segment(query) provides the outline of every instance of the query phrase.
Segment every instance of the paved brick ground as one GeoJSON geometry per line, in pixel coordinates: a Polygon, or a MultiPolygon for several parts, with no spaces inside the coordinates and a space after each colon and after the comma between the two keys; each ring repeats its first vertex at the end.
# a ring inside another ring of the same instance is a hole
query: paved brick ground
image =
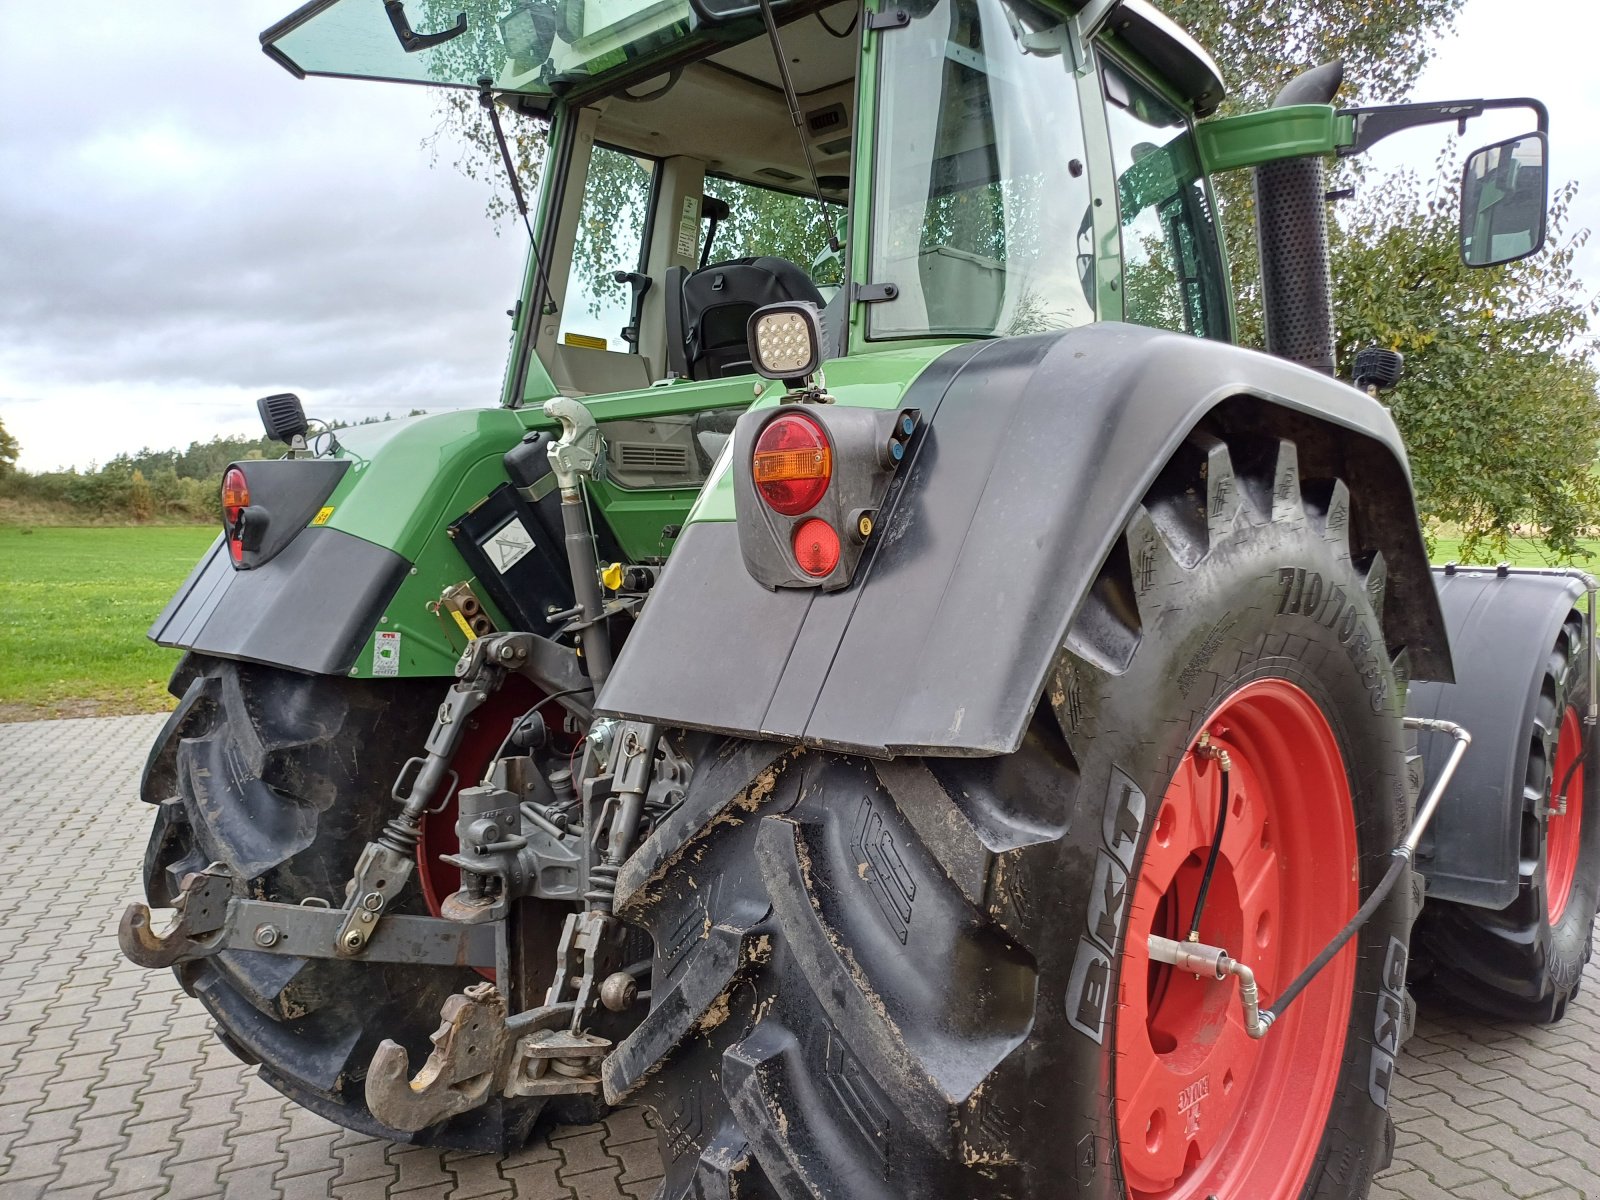
{"type": "MultiPolygon", "coordinates": [[[[143,973],[120,958],[111,929],[126,902],[134,897],[148,814],[132,797],[134,780],[160,718],[138,717],[0,725],[0,852],[6,867],[0,899],[0,1200],[212,1196],[431,1200],[514,1197],[542,1200],[645,1200],[660,1175],[653,1134],[640,1109],[619,1111],[603,1125],[561,1128],[516,1156],[505,1159],[399,1147],[350,1134],[284,1101],[210,1037],[202,1008],[179,993],[167,972],[143,973]],[[60,866],[91,851],[91,869],[69,879],[60,866]]],[[[1398,1156],[1374,1194],[1384,1198],[1600,1197],[1600,966],[1594,966],[1583,995],[1562,1026],[1530,1030],[1467,1018],[1425,1016],[1407,1054],[1397,1095],[1398,1156]]]]}

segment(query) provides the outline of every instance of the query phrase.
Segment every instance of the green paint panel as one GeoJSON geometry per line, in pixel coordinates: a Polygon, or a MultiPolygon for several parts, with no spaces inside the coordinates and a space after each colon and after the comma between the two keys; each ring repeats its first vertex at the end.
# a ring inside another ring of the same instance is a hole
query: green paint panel
{"type": "Polygon", "coordinates": [[[1353,141],[1353,119],[1328,106],[1307,104],[1262,110],[1202,123],[1195,127],[1196,143],[1204,169],[1212,174],[1287,159],[1330,154],[1353,141]]]}
{"type": "MultiPolygon", "coordinates": [[[[555,429],[538,407],[511,409],[496,407],[449,412],[338,431],[340,455],[353,463],[330,499],[327,526],[395,550],[414,564],[375,632],[400,633],[400,676],[449,676],[465,641],[457,628],[444,625],[427,607],[446,587],[473,577],[448,535],[448,526],[507,480],[502,457],[530,428],[555,429]]],[[[699,489],[625,489],[603,481],[591,488],[591,500],[604,514],[630,561],[664,557],[670,548],[661,535],[665,526],[683,523],[699,489]]],[[[775,398],[783,388],[748,377],[710,381],[682,382],[586,400],[598,422],[744,406],[755,399],[758,384],[775,398]]],[[[368,678],[374,661],[371,639],[357,659],[356,676],[368,678]]],[[[501,627],[509,625],[481,586],[476,592],[501,627]]]]}

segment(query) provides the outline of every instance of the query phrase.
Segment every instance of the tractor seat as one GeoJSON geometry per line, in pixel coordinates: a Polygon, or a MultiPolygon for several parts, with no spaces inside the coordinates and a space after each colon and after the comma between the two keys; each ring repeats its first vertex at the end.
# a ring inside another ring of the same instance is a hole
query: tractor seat
{"type": "Polygon", "coordinates": [[[666,272],[667,346],[668,366],[677,376],[700,380],[750,373],[752,368],[747,347],[747,323],[753,311],[770,303],[804,301],[823,307],[823,298],[804,270],[792,261],[776,257],[752,257],[711,264],[691,272],[680,266],[666,272]]]}

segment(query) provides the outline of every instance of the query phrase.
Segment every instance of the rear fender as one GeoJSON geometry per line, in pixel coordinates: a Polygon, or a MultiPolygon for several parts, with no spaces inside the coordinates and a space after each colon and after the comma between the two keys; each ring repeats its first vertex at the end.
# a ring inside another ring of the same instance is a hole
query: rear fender
{"type": "Polygon", "coordinates": [[[852,586],[841,591],[766,590],[744,569],[735,522],[702,521],[689,525],[598,701],[603,711],[670,724],[828,746],[880,757],[898,754],[996,755],[1017,749],[1072,620],[1143,495],[1191,432],[1205,422],[1239,443],[1287,436],[1297,442],[1302,478],[1342,478],[1353,497],[1353,546],[1358,556],[1382,551],[1389,572],[1384,628],[1391,652],[1406,648],[1415,677],[1449,680],[1452,666],[1398,432],[1383,405],[1343,383],[1253,351],[1134,326],[1108,323],[1053,334],[969,344],[946,353],[918,376],[893,403],[922,410],[924,420],[852,586]]]}
{"type": "MultiPolygon", "coordinates": [[[[1523,821],[1530,732],[1540,700],[1546,664],[1560,630],[1585,593],[1577,579],[1497,572],[1493,567],[1434,569],[1442,612],[1456,659],[1456,682],[1414,684],[1408,700],[1408,715],[1452,720],[1468,728],[1473,740],[1418,850],[1417,865],[1426,880],[1429,897],[1495,909],[1511,904],[1518,894],[1523,821]]],[[[1434,738],[1424,744],[1424,781],[1441,771],[1450,739],[1434,738]]],[[[1585,730],[1592,744],[1595,730],[1585,730]]]]}

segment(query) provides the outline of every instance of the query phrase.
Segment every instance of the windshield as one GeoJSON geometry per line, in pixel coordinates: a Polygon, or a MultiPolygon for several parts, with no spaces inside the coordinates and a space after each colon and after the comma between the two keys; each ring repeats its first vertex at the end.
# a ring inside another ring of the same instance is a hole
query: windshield
{"type": "Polygon", "coordinates": [[[1062,18],[1013,0],[940,0],[906,28],[883,38],[870,282],[895,285],[896,299],[871,304],[869,337],[925,335],[1018,335],[1077,326],[1093,320],[1093,221],[1082,129],[1062,18]]]}
{"type": "Polygon", "coordinates": [[[472,88],[488,78],[496,90],[551,95],[554,85],[607,73],[690,36],[688,0],[409,0],[314,0],[261,36],[270,53],[298,72],[472,88]]]}

